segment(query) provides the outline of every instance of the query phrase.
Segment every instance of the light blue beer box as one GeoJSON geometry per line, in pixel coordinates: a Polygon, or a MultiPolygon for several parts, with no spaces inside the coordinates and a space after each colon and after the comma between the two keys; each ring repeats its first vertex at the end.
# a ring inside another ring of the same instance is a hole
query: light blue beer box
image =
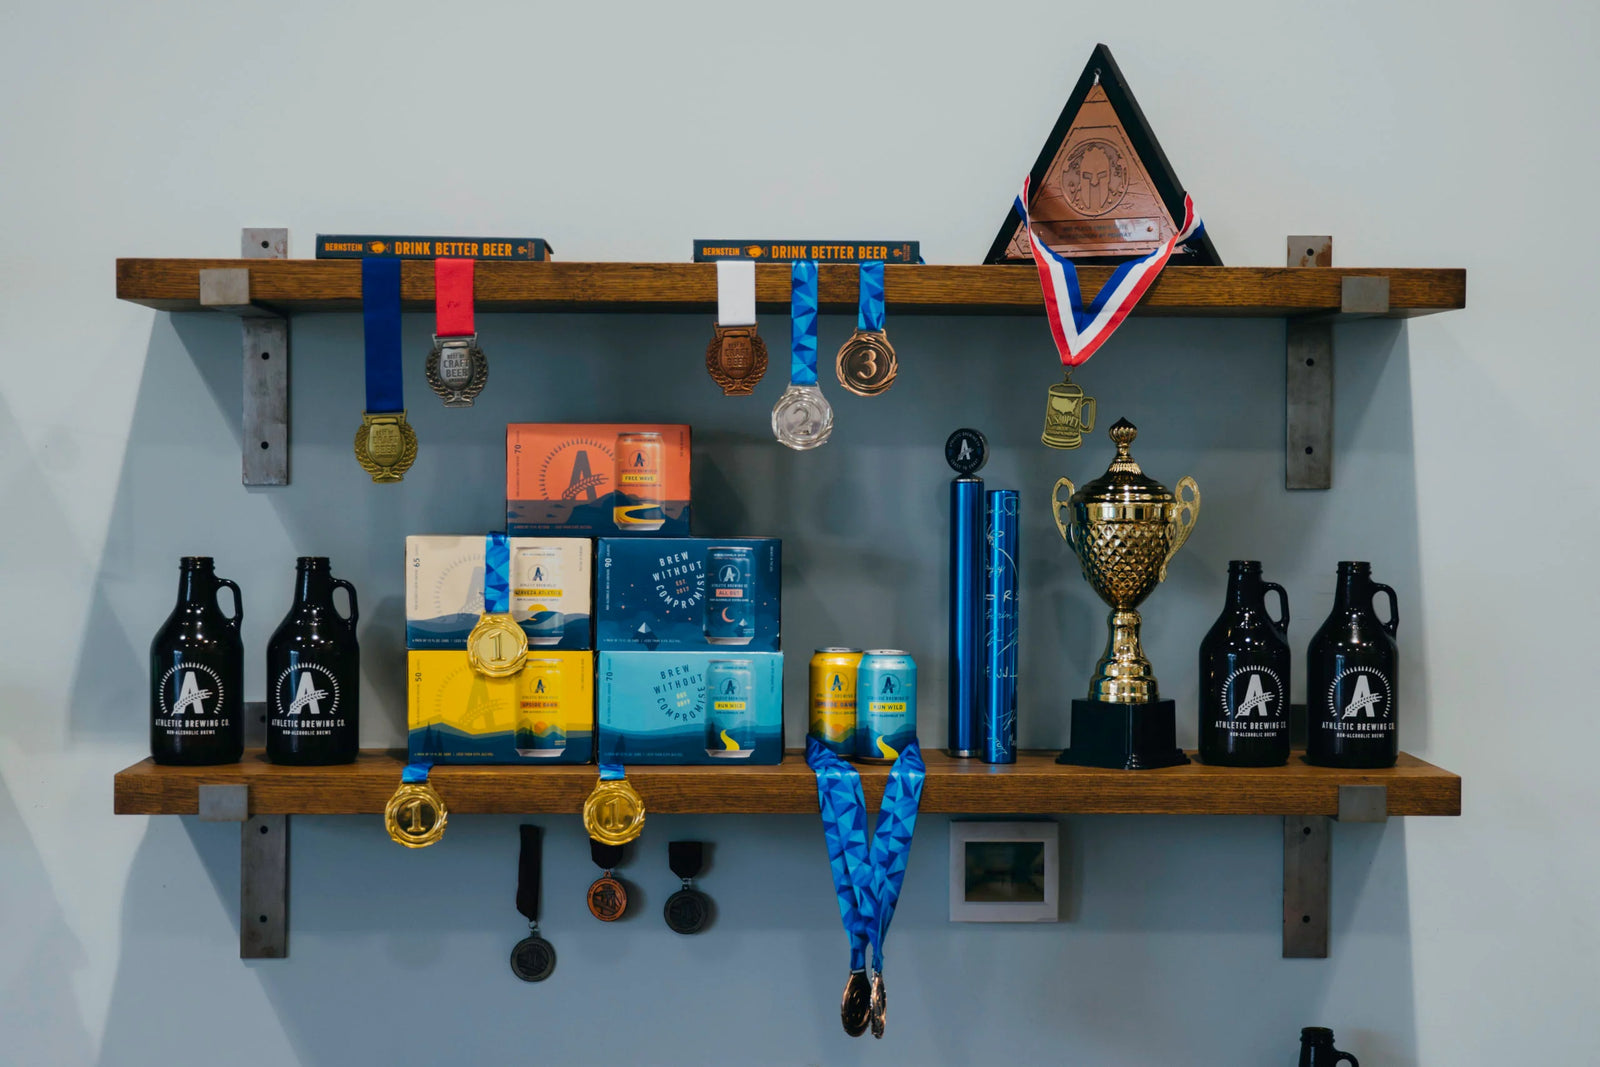
{"type": "Polygon", "coordinates": [[[596,649],[620,651],[713,650],[772,652],[780,650],[782,542],[775,538],[600,538],[596,555],[596,649]]]}
{"type": "Polygon", "coordinates": [[[598,751],[601,762],[618,759],[624,764],[779,764],[783,759],[782,652],[710,651],[608,651],[599,653],[596,680],[598,751]]]}
{"type": "MultiPolygon", "coordinates": [[[[592,542],[582,538],[551,538],[513,537],[509,539],[509,605],[512,616],[524,630],[533,649],[585,650],[593,648],[591,624],[592,542]]],[[[468,637],[484,612],[484,583],[487,538],[483,535],[453,536],[413,535],[406,538],[406,643],[411,650],[466,650],[468,637]]]]}

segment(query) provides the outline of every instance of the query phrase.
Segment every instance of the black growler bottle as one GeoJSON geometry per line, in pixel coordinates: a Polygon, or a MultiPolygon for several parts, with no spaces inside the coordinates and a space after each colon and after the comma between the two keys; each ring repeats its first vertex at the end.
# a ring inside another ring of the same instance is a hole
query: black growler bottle
{"type": "Polygon", "coordinates": [[[1355,1056],[1334,1047],[1334,1035],[1331,1029],[1316,1027],[1305,1027],[1301,1033],[1301,1049],[1298,1063],[1299,1067],[1338,1067],[1342,1064],[1348,1064],[1352,1067],[1359,1067],[1359,1062],[1355,1056]]]}
{"type": "Polygon", "coordinates": [[[324,765],[354,762],[358,752],[360,656],[356,633],[358,606],[354,586],[331,576],[327,557],[300,557],[297,562],[295,603],[269,641],[267,653],[268,710],[266,744],[268,759],[279,764],[324,765]],[[348,598],[349,616],[341,616],[334,607],[333,589],[344,588],[348,598]]]}
{"type": "Polygon", "coordinates": [[[1352,768],[1381,768],[1393,766],[1398,756],[1398,651],[1395,636],[1398,624],[1397,600],[1392,588],[1372,581],[1369,562],[1340,562],[1333,610],[1312,639],[1307,653],[1307,761],[1318,765],[1352,768]],[[1380,622],[1372,602],[1380,591],[1388,598],[1389,619],[1380,622]]]}
{"type": "Polygon", "coordinates": [[[1246,767],[1285,765],[1290,751],[1289,720],[1290,650],[1285,638],[1290,618],[1286,592],[1279,584],[1262,581],[1259,561],[1230,561],[1228,585],[1224,609],[1201,643],[1199,656],[1200,678],[1199,754],[1206,764],[1246,767]],[[1265,598],[1269,589],[1277,593],[1281,618],[1273,619],[1267,614],[1265,598]]]}
{"type": "Polygon", "coordinates": [[[242,691],[243,651],[240,630],[243,603],[236,583],[216,577],[211,557],[183,557],[176,606],[151,643],[151,757],[158,764],[216,765],[239,762],[243,751],[243,714],[242,691]],[[225,617],[218,604],[217,593],[225,585],[232,592],[233,614],[225,617]]]}

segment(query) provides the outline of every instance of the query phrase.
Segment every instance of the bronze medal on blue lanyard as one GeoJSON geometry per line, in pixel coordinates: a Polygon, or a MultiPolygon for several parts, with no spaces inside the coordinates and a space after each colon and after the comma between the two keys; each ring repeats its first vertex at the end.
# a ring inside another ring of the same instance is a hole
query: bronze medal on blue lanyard
{"type": "Polygon", "coordinates": [[[894,382],[897,374],[897,357],[885,331],[884,265],[880,260],[860,263],[859,272],[858,324],[854,333],[841,347],[836,357],[836,374],[842,387],[860,396],[874,396],[886,391],[894,382]]]}

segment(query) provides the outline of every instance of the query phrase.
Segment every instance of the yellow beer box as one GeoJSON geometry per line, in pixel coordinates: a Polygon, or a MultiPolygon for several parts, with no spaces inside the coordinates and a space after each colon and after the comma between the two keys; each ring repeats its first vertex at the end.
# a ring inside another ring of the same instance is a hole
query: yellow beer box
{"type": "MultiPolygon", "coordinates": [[[[509,606],[512,615],[524,631],[532,648],[589,649],[593,647],[591,622],[593,546],[587,539],[560,537],[510,537],[509,542],[509,606]]],[[[468,637],[484,612],[484,591],[488,538],[483,535],[453,536],[413,535],[406,538],[406,639],[408,649],[466,649],[468,637]]]]}
{"type": "Polygon", "coordinates": [[[408,747],[410,759],[445,763],[520,764],[589,762],[593,756],[594,719],[593,652],[531,649],[520,673],[504,678],[491,678],[472,670],[465,650],[412,650],[408,652],[408,747]]]}

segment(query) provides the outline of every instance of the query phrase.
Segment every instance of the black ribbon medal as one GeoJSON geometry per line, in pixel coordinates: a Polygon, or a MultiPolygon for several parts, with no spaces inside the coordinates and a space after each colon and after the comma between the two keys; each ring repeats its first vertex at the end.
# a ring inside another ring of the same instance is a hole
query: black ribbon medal
{"type": "Polygon", "coordinates": [[[517,909],[529,922],[529,935],[517,943],[511,951],[510,964],[513,973],[525,982],[541,982],[552,974],[556,964],[556,954],[552,945],[540,936],[537,920],[540,896],[541,870],[541,828],[523,824],[520,828],[521,842],[518,867],[517,909]]]}
{"type": "Polygon", "coordinates": [[[628,896],[625,885],[611,873],[620,863],[623,857],[624,846],[607,844],[591,838],[591,858],[604,873],[590,885],[587,895],[587,903],[590,911],[598,919],[604,922],[615,922],[625,915],[628,903],[628,896]]]}
{"type": "Polygon", "coordinates": [[[691,881],[700,873],[704,860],[704,843],[699,841],[669,841],[669,864],[672,872],[682,880],[682,887],[670,896],[663,907],[666,924],[675,932],[687,935],[701,933],[709,924],[712,917],[712,901],[707,895],[691,885],[691,881]]]}

